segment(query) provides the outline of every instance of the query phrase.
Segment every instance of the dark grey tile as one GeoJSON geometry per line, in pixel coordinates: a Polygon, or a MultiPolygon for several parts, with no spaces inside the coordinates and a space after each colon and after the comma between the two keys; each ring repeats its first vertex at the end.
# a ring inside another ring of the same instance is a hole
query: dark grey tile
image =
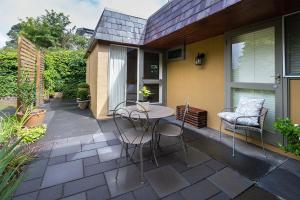
{"type": "MultiPolygon", "coordinates": [[[[195,148],[191,147],[189,149],[188,147],[187,158],[187,162],[189,166],[193,167],[203,163],[211,159],[208,155],[202,152],[201,152],[195,148]]],[[[184,161],[184,155],[183,151],[179,151],[181,152],[177,152],[176,155],[177,156],[183,161],[184,161]]]]}
{"type": "Polygon", "coordinates": [[[110,199],[113,200],[135,200],[135,199],[132,193],[131,192],[123,195],[121,195],[120,196],[110,199]]]}
{"type": "Polygon", "coordinates": [[[52,150],[50,157],[54,157],[58,156],[65,155],[73,153],[80,152],[81,150],[81,144],[78,142],[75,142],[71,143],[55,143],[52,150]]]}
{"type": "MultiPolygon", "coordinates": [[[[102,162],[108,161],[119,158],[120,157],[121,149],[122,148],[121,145],[116,145],[112,146],[108,146],[103,148],[101,148],[97,150],[98,152],[99,158],[101,163],[102,162]]],[[[127,155],[126,154],[124,149],[123,152],[123,156],[127,155]]]]}
{"type": "Polygon", "coordinates": [[[145,186],[134,191],[133,193],[136,199],[150,200],[154,200],[158,199],[158,197],[154,190],[152,189],[150,185],[146,186],[145,186]]]}
{"type": "Polygon", "coordinates": [[[63,156],[58,156],[50,158],[49,161],[48,165],[51,165],[58,164],[66,162],[66,155],[61,155],[63,156]]]}
{"type": "Polygon", "coordinates": [[[211,200],[228,200],[232,199],[228,197],[225,193],[221,192],[219,193],[214,196],[208,199],[211,200]]]}
{"type": "Polygon", "coordinates": [[[111,140],[107,141],[107,144],[110,146],[116,145],[120,144],[120,141],[117,139],[113,139],[115,140],[111,140]]]}
{"type": "Polygon", "coordinates": [[[197,182],[215,173],[215,171],[204,165],[199,165],[201,166],[197,166],[184,172],[182,175],[192,184],[197,182]]]}
{"type": "Polygon", "coordinates": [[[93,165],[85,166],[84,169],[85,176],[88,176],[100,173],[107,171],[113,170],[113,169],[117,168],[117,164],[115,160],[111,160],[111,161],[104,162],[93,165]]]}
{"type": "Polygon", "coordinates": [[[259,187],[255,186],[252,187],[241,194],[237,197],[234,199],[239,200],[272,200],[278,200],[280,199],[271,193],[266,191],[259,187]]]}
{"type": "Polygon", "coordinates": [[[211,197],[219,192],[220,192],[220,190],[207,180],[204,180],[191,186],[187,188],[180,192],[182,196],[186,199],[193,200],[203,200],[208,198],[211,197]]]}
{"type": "Polygon", "coordinates": [[[158,195],[160,198],[164,197],[181,189],[190,185],[187,180],[178,173],[173,167],[169,166],[165,166],[157,169],[152,170],[145,173],[145,176],[149,182],[152,187],[158,195]]]}
{"type": "Polygon", "coordinates": [[[63,200],[86,200],[86,194],[84,193],[81,193],[74,195],[64,198],[60,199],[63,200]]]}
{"type": "Polygon", "coordinates": [[[73,137],[69,137],[68,139],[68,143],[71,143],[78,142],[82,144],[89,144],[94,142],[93,137],[93,135],[91,134],[87,134],[89,135],[85,135],[73,137]]]}
{"type": "Polygon", "coordinates": [[[102,186],[95,188],[91,190],[86,191],[87,195],[87,199],[90,200],[105,200],[110,198],[110,194],[109,193],[108,188],[105,184],[104,186],[102,186]]]}
{"type": "Polygon", "coordinates": [[[175,193],[174,193],[162,199],[165,200],[184,200],[184,199],[179,192],[175,193]]]}
{"type": "Polygon", "coordinates": [[[102,142],[111,140],[116,139],[116,137],[114,133],[112,132],[104,132],[102,133],[95,134],[93,135],[94,141],[95,142],[102,142]]]}
{"type": "Polygon", "coordinates": [[[210,181],[231,198],[235,197],[253,185],[253,182],[227,167],[213,175],[208,178],[209,182],[210,181]]]}
{"type": "Polygon", "coordinates": [[[63,188],[62,185],[57,185],[47,188],[43,189],[39,191],[38,200],[56,200],[62,197],[63,188]]]}
{"type": "Polygon", "coordinates": [[[34,192],[30,193],[18,196],[13,198],[12,200],[36,200],[37,198],[38,192],[34,192]]]}
{"type": "Polygon", "coordinates": [[[88,157],[83,159],[83,162],[84,166],[87,166],[96,164],[100,162],[99,157],[97,154],[96,156],[88,157]]]}
{"type": "Polygon", "coordinates": [[[84,158],[91,157],[97,155],[97,151],[95,150],[87,150],[89,151],[84,151],[80,152],[67,155],[67,161],[75,160],[84,158]]]}
{"type": "Polygon", "coordinates": [[[19,195],[35,191],[39,189],[40,187],[40,186],[42,179],[40,178],[36,179],[34,179],[22,182],[18,188],[15,193],[15,195],[19,195]]]}
{"type": "Polygon", "coordinates": [[[82,151],[85,151],[95,149],[101,148],[107,146],[108,146],[107,142],[103,141],[105,142],[91,143],[93,144],[86,144],[82,145],[82,151]]]}
{"type": "Polygon", "coordinates": [[[213,159],[212,159],[208,161],[204,164],[206,165],[212,169],[216,171],[218,171],[226,167],[225,165],[213,159]]]}
{"type": "Polygon", "coordinates": [[[118,176],[116,180],[116,175],[117,169],[110,171],[104,173],[105,175],[111,196],[114,197],[137,189],[138,188],[143,186],[143,184],[141,184],[140,173],[139,169],[134,165],[124,167],[120,168],[118,176]]]}
{"type": "Polygon", "coordinates": [[[282,165],[279,167],[282,169],[288,170],[290,172],[298,176],[299,178],[300,176],[300,161],[296,160],[289,158],[291,159],[289,159],[282,165]]]}
{"type": "Polygon", "coordinates": [[[105,183],[104,175],[102,174],[98,174],[96,175],[87,177],[73,181],[64,184],[64,196],[68,196],[73,194],[94,188],[98,186],[104,185],[105,183]]]}
{"type": "Polygon", "coordinates": [[[27,170],[26,171],[25,180],[28,180],[42,177],[44,173],[47,166],[48,160],[49,159],[45,159],[43,160],[39,160],[35,161],[31,164],[29,166],[27,170]]]}
{"type": "Polygon", "coordinates": [[[78,179],[83,177],[83,165],[82,160],[74,160],[76,161],[72,161],[60,164],[48,166],[45,173],[42,184],[42,188],[48,187],[59,184],[67,182],[73,180],[78,179]]]}

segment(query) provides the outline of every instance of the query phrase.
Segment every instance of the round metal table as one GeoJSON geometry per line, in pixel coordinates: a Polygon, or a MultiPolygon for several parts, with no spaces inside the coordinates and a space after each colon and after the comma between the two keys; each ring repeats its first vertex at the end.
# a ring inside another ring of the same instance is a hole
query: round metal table
{"type": "MultiPolygon", "coordinates": [[[[159,119],[168,117],[173,115],[174,113],[174,109],[164,106],[154,105],[150,105],[150,110],[147,112],[149,120],[150,119],[155,119],[159,120],[159,119]]],[[[130,112],[129,113],[137,109],[135,104],[130,106],[126,106],[125,109],[130,112]]],[[[138,117],[142,118],[146,118],[146,115],[141,115],[138,117]]],[[[130,116],[133,117],[134,117],[134,115],[130,116]]],[[[124,112],[123,114],[125,114],[124,112]]]]}

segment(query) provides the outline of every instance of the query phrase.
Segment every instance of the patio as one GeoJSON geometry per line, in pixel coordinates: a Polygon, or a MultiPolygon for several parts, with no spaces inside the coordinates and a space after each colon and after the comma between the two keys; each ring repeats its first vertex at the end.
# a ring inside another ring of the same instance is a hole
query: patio
{"type": "MultiPolygon", "coordinates": [[[[89,200],[98,199],[239,199],[299,199],[300,195],[298,187],[300,183],[300,162],[279,155],[268,151],[268,159],[264,158],[261,148],[237,140],[235,159],[231,155],[231,137],[225,136],[219,141],[219,136],[216,131],[208,128],[196,129],[187,125],[184,134],[188,149],[188,159],[189,167],[185,166],[180,146],[173,140],[169,138],[162,138],[161,143],[162,150],[158,154],[159,169],[154,165],[149,156],[150,152],[146,147],[144,164],[145,176],[145,183],[141,185],[139,175],[138,156],[134,156],[133,161],[123,158],[118,182],[114,181],[117,165],[116,160],[120,153],[121,147],[113,132],[115,128],[112,120],[96,121],[88,110],[81,111],[77,109],[74,102],[56,100],[49,103],[46,121],[48,125],[47,135],[39,142],[44,145],[38,158],[28,166],[25,180],[17,190],[13,199],[17,200],[75,199],[89,200]]],[[[178,123],[174,118],[170,116],[169,120],[178,123]]]]}

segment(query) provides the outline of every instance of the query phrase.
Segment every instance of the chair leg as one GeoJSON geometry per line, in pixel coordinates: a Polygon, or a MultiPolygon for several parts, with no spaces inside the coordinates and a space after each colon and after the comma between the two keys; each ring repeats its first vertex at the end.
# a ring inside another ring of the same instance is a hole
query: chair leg
{"type": "Polygon", "coordinates": [[[221,118],[220,122],[219,133],[219,140],[221,141],[222,134],[221,130],[223,121],[221,118]]]}
{"type": "Polygon", "coordinates": [[[122,144],[120,156],[118,162],[118,166],[115,178],[117,180],[118,179],[119,171],[121,163],[121,160],[123,152],[124,147],[124,143],[122,141],[122,144]]]}
{"type": "Polygon", "coordinates": [[[233,135],[233,146],[232,149],[233,147],[232,151],[233,149],[232,156],[235,157],[235,130],[234,128],[233,135]]]}
{"type": "Polygon", "coordinates": [[[182,134],[180,137],[180,138],[183,150],[184,154],[185,162],[188,167],[187,156],[187,151],[183,138],[182,134]]]}
{"type": "Polygon", "coordinates": [[[144,183],[144,178],[143,163],[143,144],[141,144],[140,147],[140,160],[141,174],[141,183],[144,183]]]}
{"type": "Polygon", "coordinates": [[[137,144],[136,146],[135,144],[134,149],[130,157],[130,160],[132,160],[132,159],[137,147],[137,144]]]}
{"type": "Polygon", "coordinates": [[[155,147],[160,149],[160,146],[159,146],[161,135],[159,133],[158,137],[156,146],[158,147],[155,147]]]}
{"type": "Polygon", "coordinates": [[[267,157],[267,155],[264,147],[263,134],[262,132],[261,134],[261,139],[262,147],[265,157],[266,159],[267,157]]]}

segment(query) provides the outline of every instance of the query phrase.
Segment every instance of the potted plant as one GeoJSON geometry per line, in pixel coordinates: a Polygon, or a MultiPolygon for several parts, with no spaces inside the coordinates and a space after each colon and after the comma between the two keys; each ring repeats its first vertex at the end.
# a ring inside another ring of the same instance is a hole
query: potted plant
{"type": "Polygon", "coordinates": [[[300,155],[300,126],[297,124],[293,124],[291,120],[289,118],[285,118],[283,119],[277,120],[274,124],[274,128],[278,131],[286,138],[287,142],[287,144],[286,145],[282,144],[279,144],[280,148],[287,152],[290,152],[298,156],[300,155]]]}
{"type": "Polygon", "coordinates": [[[35,81],[31,81],[27,72],[25,71],[23,72],[22,72],[18,83],[17,92],[17,96],[20,103],[19,109],[20,109],[18,113],[17,114],[19,119],[23,118],[24,116],[27,112],[29,113],[28,118],[24,125],[24,126],[29,127],[35,127],[43,124],[43,123],[45,116],[46,110],[44,109],[39,109],[34,107],[35,101],[35,91],[36,93],[35,86],[35,81]]]}
{"type": "Polygon", "coordinates": [[[77,98],[77,102],[80,109],[86,109],[89,105],[90,101],[89,90],[89,85],[85,83],[81,83],[79,84],[78,85],[77,98]]]}
{"type": "Polygon", "coordinates": [[[139,91],[139,92],[142,96],[143,98],[138,101],[137,104],[137,109],[141,111],[150,111],[150,105],[149,98],[152,94],[150,90],[145,86],[143,86],[139,91]]]}

